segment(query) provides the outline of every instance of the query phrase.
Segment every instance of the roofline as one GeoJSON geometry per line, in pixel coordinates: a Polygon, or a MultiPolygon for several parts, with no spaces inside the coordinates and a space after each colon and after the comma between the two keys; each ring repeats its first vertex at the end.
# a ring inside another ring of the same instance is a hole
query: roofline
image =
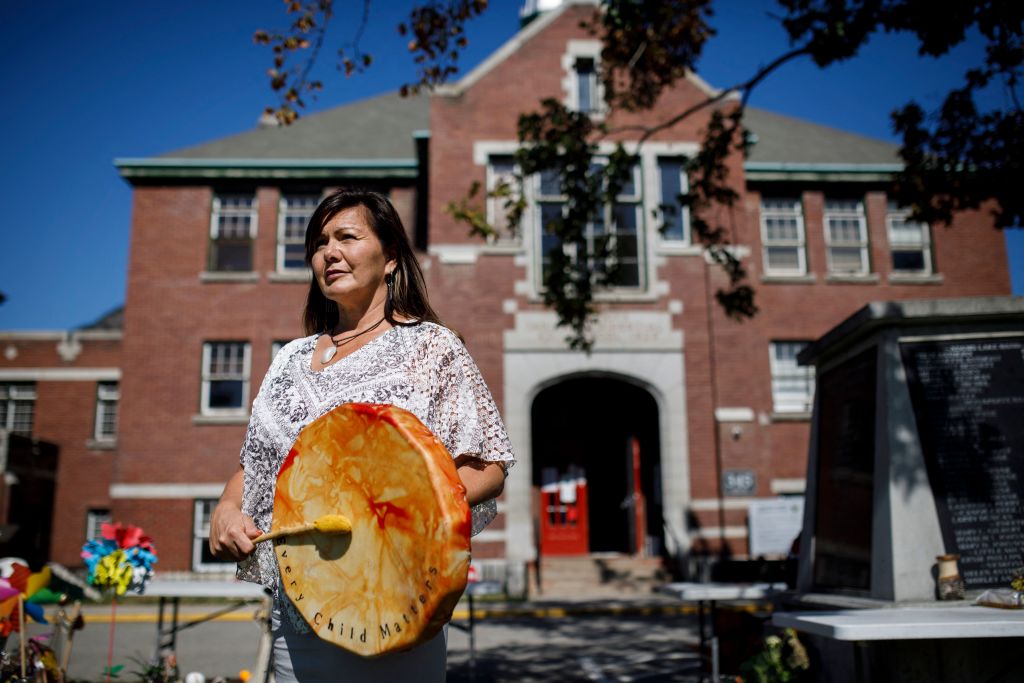
{"type": "Polygon", "coordinates": [[[817,163],[795,162],[768,162],[746,161],[743,168],[748,171],[779,171],[802,172],[850,172],[893,173],[903,170],[903,164],[897,163],[871,163],[867,164],[853,163],[817,163]]]}
{"type": "Polygon", "coordinates": [[[769,162],[768,162],[744,162],[745,177],[749,181],[794,181],[855,182],[891,182],[896,174],[904,169],[904,165],[897,163],[874,163],[870,164],[840,163],[769,162]]]}
{"type": "Polygon", "coordinates": [[[123,331],[118,329],[97,329],[45,330],[12,330],[0,331],[0,341],[60,341],[71,338],[87,341],[114,341],[123,339],[123,331]]]}
{"type": "Polygon", "coordinates": [[[527,42],[553,22],[571,6],[597,4],[592,0],[572,0],[537,17],[514,35],[488,57],[455,83],[438,86],[432,91],[435,95],[451,97],[458,96],[481,79],[518,50],[527,42]]]}
{"type": "MultiPolygon", "coordinates": [[[[475,84],[523,46],[527,42],[553,22],[570,7],[579,6],[599,6],[598,0],[571,0],[554,9],[541,14],[513,36],[487,58],[455,83],[437,86],[432,93],[439,96],[455,97],[460,95],[475,84]]],[[[685,75],[696,87],[710,97],[718,97],[722,91],[715,88],[688,68],[685,75]]],[[[739,99],[739,93],[731,92],[724,97],[726,101],[739,99]]]]}
{"type": "Polygon", "coordinates": [[[416,178],[419,172],[419,161],[414,158],[372,159],[337,159],[333,158],[315,159],[193,158],[115,158],[114,163],[123,178],[161,178],[174,177],[227,178],[252,178],[263,177],[286,178],[354,177],[389,177],[416,178]]]}

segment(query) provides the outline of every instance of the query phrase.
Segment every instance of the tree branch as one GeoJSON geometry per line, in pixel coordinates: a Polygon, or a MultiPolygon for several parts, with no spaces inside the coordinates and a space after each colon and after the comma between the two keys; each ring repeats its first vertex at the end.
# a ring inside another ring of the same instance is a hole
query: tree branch
{"type": "Polygon", "coordinates": [[[618,127],[607,131],[606,135],[610,135],[628,132],[642,132],[640,143],[644,142],[657,133],[673,126],[699,111],[721,101],[736,92],[747,93],[774,71],[786,63],[798,57],[811,54],[809,48],[805,46],[779,56],[768,65],[762,68],[749,79],[741,83],[720,91],[717,95],[709,97],[701,102],[686,109],[672,117],[654,126],[647,126],[635,125],[618,127]]]}

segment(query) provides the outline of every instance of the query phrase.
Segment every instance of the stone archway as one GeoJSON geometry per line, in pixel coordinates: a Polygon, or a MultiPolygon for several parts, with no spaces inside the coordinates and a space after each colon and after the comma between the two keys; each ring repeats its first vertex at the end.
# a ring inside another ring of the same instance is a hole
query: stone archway
{"type": "Polygon", "coordinates": [[[531,411],[534,399],[544,389],[572,376],[611,376],[633,383],[648,392],[657,403],[665,545],[668,554],[678,555],[690,549],[685,515],[690,499],[690,484],[685,365],[682,333],[672,329],[671,316],[662,312],[603,313],[595,327],[596,345],[590,354],[566,351],[563,331],[557,328],[553,314],[546,312],[516,312],[516,328],[505,332],[503,375],[503,417],[519,463],[510,471],[501,508],[505,513],[505,527],[493,535],[504,542],[509,571],[522,572],[522,566],[537,559],[537,542],[533,520],[532,479],[533,467],[531,411]]]}
{"type": "Polygon", "coordinates": [[[596,552],[659,555],[663,547],[659,412],[654,396],[636,384],[615,376],[590,374],[568,377],[537,392],[531,408],[532,485],[539,509],[534,510],[543,555],[575,555],[596,552]]]}

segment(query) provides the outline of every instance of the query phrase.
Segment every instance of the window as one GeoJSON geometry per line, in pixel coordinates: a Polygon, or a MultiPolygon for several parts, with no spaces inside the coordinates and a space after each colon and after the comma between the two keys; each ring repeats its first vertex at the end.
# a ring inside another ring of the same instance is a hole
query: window
{"type": "Polygon", "coordinates": [[[91,508],[87,510],[86,519],[85,537],[87,541],[101,537],[102,528],[102,524],[107,523],[111,523],[112,519],[109,509],[103,508],[91,508]]]}
{"type": "Polygon", "coordinates": [[[572,39],[566,42],[566,52],[561,56],[563,101],[568,109],[586,114],[593,118],[600,118],[605,114],[604,95],[604,87],[600,77],[600,55],[603,47],[599,40],[582,40],[572,39]]]}
{"type": "Polygon", "coordinates": [[[192,562],[193,571],[202,572],[224,572],[233,570],[235,562],[220,560],[214,557],[209,548],[210,520],[213,511],[218,501],[214,499],[196,499],[194,503],[193,543],[192,562]]]}
{"type": "Polygon", "coordinates": [[[211,224],[210,271],[235,272],[251,271],[253,266],[253,246],[256,233],[257,218],[255,197],[249,195],[216,195],[213,200],[211,224]]]}
{"type": "Polygon", "coordinates": [[[679,202],[679,196],[688,191],[688,181],[685,168],[686,159],[679,157],[659,157],[658,162],[660,191],[659,198],[659,211],[663,219],[660,233],[663,240],[688,244],[690,240],[689,213],[689,208],[681,206],[679,202]]]}
{"type": "MultiPolygon", "coordinates": [[[[640,288],[643,283],[641,264],[642,247],[639,236],[642,223],[642,213],[638,169],[634,167],[632,177],[623,185],[613,204],[604,206],[585,228],[586,254],[567,254],[575,263],[586,257],[593,272],[615,272],[615,286],[622,288],[640,288]],[[595,262],[598,253],[608,253],[603,262],[595,262]]],[[[566,199],[561,193],[559,175],[545,171],[536,180],[536,213],[540,230],[540,268],[542,277],[546,279],[555,250],[564,248],[557,237],[549,232],[547,225],[562,217],[566,199]]]]}
{"type": "Polygon", "coordinates": [[[207,415],[228,414],[241,414],[246,411],[249,392],[250,344],[243,342],[210,342],[203,345],[202,399],[202,413],[207,415]]]}
{"type": "Polygon", "coordinates": [[[305,254],[305,231],[310,218],[320,202],[320,195],[284,195],[280,199],[278,217],[277,272],[306,273],[305,254]]]}
{"type": "Polygon", "coordinates": [[[805,341],[777,341],[770,343],[770,368],[772,388],[773,408],[776,413],[807,413],[811,412],[814,390],[813,367],[797,365],[796,355],[809,343],[805,341]]]}
{"type": "Polygon", "coordinates": [[[824,218],[827,259],[829,272],[833,274],[858,275],[868,274],[869,270],[867,230],[863,203],[856,200],[826,200],[825,205],[824,218]]]}
{"type": "Polygon", "coordinates": [[[36,387],[34,383],[8,383],[0,385],[0,427],[5,429],[12,433],[31,435],[33,428],[36,387]]]}
{"type": "Polygon", "coordinates": [[[594,113],[600,111],[600,99],[596,60],[592,57],[579,57],[575,59],[574,67],[576,90],[576,110],[583,113],[594,113]]]}
{"type": "Polygon", "coordinates": [[[507,217],[510,203],[517,201],[519,197],[518,183],[515,177],[516,167],[513,155],[507,154],[491,155],[488,159],[486,187],[487,195],[487,222],[499,232],[492,241],[500,243],[518,242],[519,226],[511,225],[507,217]],[[491,196],[497,191],[498,196],[491,196]]]}
{"type": "Polygon", "coordinates": [[[97,441],[112,441],[116,439],[117,433],[119,394],[119,386],[117,382],[102,382],[97,385],[96,409],[95,414],[94,437],[97,441]]]}
{"type": "Polygon", "coordinates": [[[804,226],[800,199],[776,198],[766,199],[761,201],[761,226],[764,249],[764,272],[769,275],[802,275],[806,273],[806,256],[804,226]]]}
{"type": "Polygon", "coordinates": [[[900,208],[895,202],[889,202],[887,217],[888,236],[891,252],[893,273],[927,275],[932,273],[930,231],[927,225],[909,220],[909,210],[900,208]]]}

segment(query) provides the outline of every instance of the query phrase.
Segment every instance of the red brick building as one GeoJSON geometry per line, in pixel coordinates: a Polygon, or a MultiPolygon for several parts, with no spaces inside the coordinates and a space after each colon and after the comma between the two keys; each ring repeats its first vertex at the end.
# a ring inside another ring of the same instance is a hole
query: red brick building
{"type": "Polygon", "coordinates": [[[4,480],[0,490],[0,554],[19,556],[34,564],[47,558],[73,567],[81,563],[79,553],[85,538],[98,535],[99,523],[109,520],[111,504],[109,493],[117,445],[119,388],[122,372],[120,308],[92,324],[76,330],[0,332],[0,455],[4,464],[4,480]]]}
{"type": "MultiPolygon", "coordinates": [[[[160,157],[117,161],[121,174],[134,188],[131,249],[122,341],[112,357],[88,362],[120,371],[121,416],[115,451],[96,454],[85,449],[74,473],[117,518],[141,525],[156,537],[162,571],[223,571],[206,553],[204,534],[210,508],[237,464],[249,407],[277,344],[301,335],[300,312],[309,275],[301,264],[304,221],[325,191],[353,183],[390,193],[420,251],[433,302],[446,321],[461,332],[496,397],[519,457],[499,506],[499,518],[474,541],[474,555],[521,586],[524,565],[543,553],[637,552],[686,556],[714,553],[725,543],[735,556],[746,556],[750,501],[802,493],[814,379],[794,361],[797,350],[869,301],[1010,294],[1004,240],[984,211],[960,215],[951,229],[911,224],[886,196],[898,162],[892,145],[767,112],[750,109],[745,121],[757,140],[750,157],[730,162],[730,178],[742,198],[724,218],[758,293],[759,316],[742,324],[726,319],[713,297],[723,278],[691,238],[687,214],[654,218],[686,185],[682,162],[696,151],[706,118],[692,117],[643,144],[633,180],[590,232],[613,231],[626,276],[621,287],[602,293],[593,353],[570,352],[540,296],[545,252],[552,246],[542,226],[562,200],[547,178],[534,178],[525,190],[529,208],[519,236],[481,243],[444,210],[476,180],[490,187],[512,168],[517,113],[547,96],[581,109],[599,107],[599,46],[578,24],[593,8],[570,4],[540,15],[462,80],[427,97],[381,96],[304,118],[289,128],[266,127],[160,157]]],[[[39,383],[35,435],[61,443],[62,455],[52,557],[73,564],[88,508],[66,476],[70,437],[43,430],[50,408],[39,383]]],[[[660,111],[677,111],[715,91],[695,75],[663,97],[660,111]]],[[[15,367],[45,367],[46,363],[6,359],[0,377],[17,376],[15,367]]],[[[658,112],[612,122],[653,122],[658,112]]],[[[76,400],[85,413],[91,385],[76,400]]]]}

